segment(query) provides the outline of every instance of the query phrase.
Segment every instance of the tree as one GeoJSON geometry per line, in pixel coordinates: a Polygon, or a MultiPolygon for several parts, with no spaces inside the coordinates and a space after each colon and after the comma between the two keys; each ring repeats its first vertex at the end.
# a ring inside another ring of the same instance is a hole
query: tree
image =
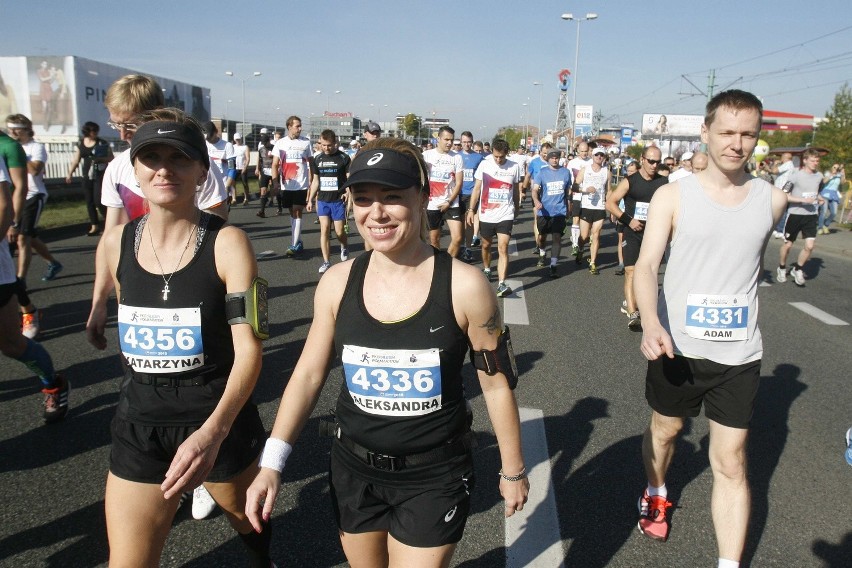
{"type": "Polygon", "coordinates": [[[625,153],[635,160],[639,160],[641,157],[644,150],[644,146],[636,145],[636,144],[626,147],[625,153]]]}
{"type": "Polygon", "coordinates": [[[520,144],[524,134],[519,130],[512,127],[501,127],[495,136],[492,140],[492,145],[494,140],[501,139],[505,140],[508,144],[510,148],[517,148],[520,144]]]}
{"type": "Polygon", "coordinates": [[[845,164],[847,171],[852,164],[852,90],[846,82],[835,96],[834,104],[826,114],[826,120],[818,125],[814,138],[814,145],[828,148],[831,152],[822,159],[822,166],[826,169],[833,163],[845,164]]]}
{"type": "Polygon", "coordinates": [[[402,131],[408,136],[417,140],[421,140],[428,138],[429,134],[428,130],[422,126],[422,119],[418,117],[413,113],[407,113],[403,119],[402,124],[402,131]]]}
{"type": "Polygon", "coordinates": [[[781,147],[802,147],[807,145],[812,141],[813,135],[813,131],[807,130],[796,131],[778,130],[765,131],[765,130],[760,133],[760,138],[766,141],[771,150],[781,147]]]}

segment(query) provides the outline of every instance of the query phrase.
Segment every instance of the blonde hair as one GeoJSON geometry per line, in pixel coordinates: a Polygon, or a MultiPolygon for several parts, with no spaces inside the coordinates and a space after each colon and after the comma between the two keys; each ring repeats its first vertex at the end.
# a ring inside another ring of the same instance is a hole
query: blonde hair
{"type": "Polygon", "coordinates": [[[109,111],[115,111],[120,113],[137,114],[164,106],[165,102],[162,89],[154,79],[143,75],[131,74],[122,77],[112,84],[107,91],[104,103],[109,111]]]}

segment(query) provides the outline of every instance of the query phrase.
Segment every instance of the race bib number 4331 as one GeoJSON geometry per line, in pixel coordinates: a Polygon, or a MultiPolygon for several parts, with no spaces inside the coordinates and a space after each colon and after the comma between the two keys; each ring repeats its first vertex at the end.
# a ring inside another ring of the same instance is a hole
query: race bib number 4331
{"type": "Polygon", "coordinates": [[[693,338],[716,341],[739,341],[748,339],[747,327],[749,314],[747,294],[722,295],[688,294],[687,299],[685,329],[687,334],[693,338]]]}
{"type": "Polygon", "coordinates": [[[347,387],[354,403],[362,410],[370,414],[389,416],[416,416],[429,414],[441,409],[441,374],[439,353],[437,349],[414,350],[382,350],[350,345],[344,345],[342,358],[347,387]]]}
{"type": "Polygon", "coordinates": [[[202,340],[200,308],[187,308],[169,309],[138,307],[119,305],[118,320],[120,347],[128,365],[136,371],[147,373],[171,373],[189,371],[204,366],[204,356],[202,340]]]}

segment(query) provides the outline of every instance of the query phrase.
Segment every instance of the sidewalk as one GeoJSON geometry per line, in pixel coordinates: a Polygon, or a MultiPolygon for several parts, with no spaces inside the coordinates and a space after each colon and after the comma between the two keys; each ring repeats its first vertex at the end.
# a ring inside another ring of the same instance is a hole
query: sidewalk
{"type": "MultiPolygon", "coordinates": [[[[816,239],[816,246],[814,254],[832,254],[842,256],[848,258],[852,258],[852,230],[835,224],[830,229],[830,235],[818,235],[816,239]]],[[[773,242],[780,246],[782,239],[770,238],[770,242],[773,242]]],[[[794,244],[794,250],[799,249],[799,243],[794,244]]]]}

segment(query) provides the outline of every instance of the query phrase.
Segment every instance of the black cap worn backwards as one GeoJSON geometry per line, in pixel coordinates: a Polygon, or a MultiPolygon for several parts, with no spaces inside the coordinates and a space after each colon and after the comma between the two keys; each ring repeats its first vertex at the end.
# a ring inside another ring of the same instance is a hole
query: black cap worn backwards
{"type": "Polygon", "coordinates": [[[359,184],[374,183],[384,186],[399,189],[415,187],[420,188],[424,186],[419,165],[414,157],[386,148],[376,148],[361,151],[355,155],[349,169],[349,177],[343,186],[344,188],[359,184]]]}
{"type": "Polygon", "coordinates": [[[209,170],[210,164],[204,134],[194,127],[181,123],[165,121],[151,121],[143,124],[138,128],[131,141],[130,158],[132,163],[140,150],[147,146],[158,144],[162,144],[174,147],[191,159],[201,161],[209,170]]]}

